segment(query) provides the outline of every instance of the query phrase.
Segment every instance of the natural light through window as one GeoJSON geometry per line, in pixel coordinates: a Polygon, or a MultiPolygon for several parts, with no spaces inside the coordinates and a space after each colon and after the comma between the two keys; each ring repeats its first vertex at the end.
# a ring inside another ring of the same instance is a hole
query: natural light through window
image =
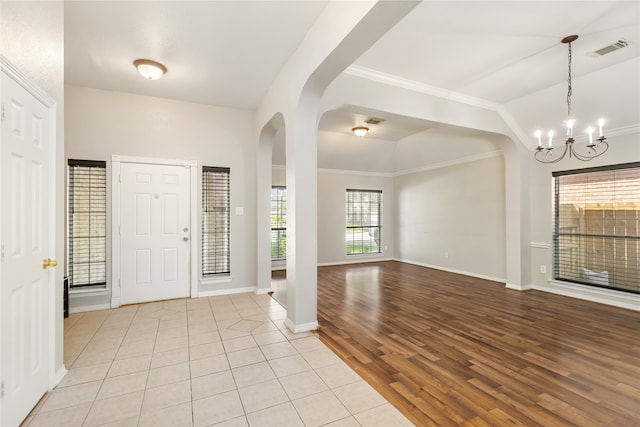
{"type": "Polygon", "coordinates": [[[346,196],[346,251],[347,255],[352,255],[372,253],[381,253],[381,239],[382,235],[381,231],[382,211],[382,191],[378,190],[363,190],[347,189],[346,196]]]}

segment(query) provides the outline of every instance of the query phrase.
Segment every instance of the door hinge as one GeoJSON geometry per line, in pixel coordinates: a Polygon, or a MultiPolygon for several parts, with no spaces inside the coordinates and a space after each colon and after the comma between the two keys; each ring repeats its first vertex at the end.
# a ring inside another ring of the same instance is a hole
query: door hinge
{"type": "Polygon", "coordinates": [[[2,381],[0,387],[0,398],[3,398],[5,393],[5,385],[4,381],[2,381]]]}
{"type": "Polygon", "coordinates": [[[121,184],[122,180],[121,174],[118,174],[118,180],[121,184]]]}
{"type": "Polygon", "coordinates": [[[3,103],[0,108],[0,122],[3,122],[5,119],[5,107],[3,103]]]}
{"type": "Polygon", "coordinates": [[[5,257],[5,249],[4,244],[1,244],[0,263],[1,262],[3,262],[5,257]]]}

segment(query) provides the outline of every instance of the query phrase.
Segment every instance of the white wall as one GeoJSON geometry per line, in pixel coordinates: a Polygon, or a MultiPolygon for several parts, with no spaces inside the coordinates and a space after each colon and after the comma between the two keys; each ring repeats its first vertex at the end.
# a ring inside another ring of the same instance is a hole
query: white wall
{"type": "Polygon", "coordinates": [[[56,350],[55,359],[55,368],[58,376],[63,370],[63,307],[64,247],[64,196],[64,171],[62,167],[64,155],[64,127],[65,123],[64,110],[64,31],[63,27],[64,17],[63,2],[31,1],[1,1],[0,6],[0,53],[13,65],[26,75],[56,102],[56,155],[58,168],[56,172],[57,177],[56,230],[56,253],[49,256],[57,258],[58,264],[56,271],[56,297],[55,306],[56,310],[55,341],[56,350]]]}
{"type": "MultiPolygon", "coordinates": [[[[199,169],[198,192],[200,197],[201,165],[227,167],[231,168],[231,277],[214,283],[206,281],[200,284],[199,292],[230,290],[255,287],[255,205],[256,165],[252,131],[253,127],[253,114],[248,111],[204,105],[151,97],[72,86],[67,85],[65,89],[66,103],[66,159],[107,160],[107,196],[109,213],[111,196],[110,159],[113,154],[121,155],[172,159],[197,160],[199,169]],[[235,207],[244,207],[244,215],[235,215],[235,207]]],[[[102,296],[99,300],[76,297],[75,306],[100,304],[109,301],[102,296]]],[[[193,237],[197,236],[200,248],[200,223],[192,225],[193,237]]],[[[200,273],[200,253],[192,254],[198,257],[200,273]]],[[[110,259],[107,266],[110,273],[110,259]]],[[[141,84],[149,83],[141,79],[141,84]]],[[[107,248],[110,255],[110,243],[107,248]]]]}
{"type": "Polygon", "coordinates": [[[494,156],[486,159],[419,172],[396,176],[394,180],[395,201],[396,258],[400,260],[481,277],[504,281],[506,276],[506,260],[504,162],[502,156],[494,156]]]}

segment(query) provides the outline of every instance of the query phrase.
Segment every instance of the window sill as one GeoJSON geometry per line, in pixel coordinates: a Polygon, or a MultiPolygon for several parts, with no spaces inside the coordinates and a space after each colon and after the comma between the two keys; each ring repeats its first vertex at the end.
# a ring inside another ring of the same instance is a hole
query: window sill
{"type": "Polygon", "coordinates": [[[69,298],[76,298],[94,296],[110,295],[110,288],[96,288],[92,289],[69,289],[69,298]]]}
{"type": "Polygon", "coordinates": [[[383,252],[377,252],[375,253],[353,254],[347,254],[346,256],[349,258],[362,258],[379,257],[383,256],[383,252]]]}
{"type": "Polygon", "coordinates": [[[225,276],[211,277],[201,277],[199,281],[200,285],[210,285],[224,283],[229,283],[233,281],[233,279],[231,275],[223,275],[225,276]]]}

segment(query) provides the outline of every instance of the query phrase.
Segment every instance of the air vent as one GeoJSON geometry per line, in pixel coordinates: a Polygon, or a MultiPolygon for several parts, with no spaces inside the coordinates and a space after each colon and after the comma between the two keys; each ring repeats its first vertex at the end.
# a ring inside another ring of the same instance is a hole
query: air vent
{"type": "Polygon", "coordinates": [[[602,56],[623,48],[628,46],[629,42],[625,39],[621,39],[616,42],[610,45],[604,47],[594,52],[597,55],[602,56]]]}
{"type": "Polygon", "coordinates": [[[365,123],[373,125],[377,125],[386,120],[384,119],[371,117],[366,120],[365,119],[365,123]]]}

